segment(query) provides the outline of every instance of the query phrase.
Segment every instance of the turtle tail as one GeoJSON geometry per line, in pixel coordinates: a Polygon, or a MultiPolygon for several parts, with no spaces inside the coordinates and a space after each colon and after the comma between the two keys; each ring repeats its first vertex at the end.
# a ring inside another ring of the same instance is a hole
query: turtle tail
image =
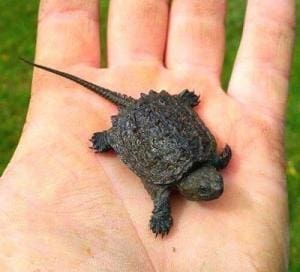
{"type": "Polygon", "coordinates": [[[52,68],[37,64],[20,57],[21,60],[28,64],[55,74],[68,79],[75,82],[84,87],[92,91],[105,98],[114,104],[118,106],[126,107],[135,103],[135,99],[129,96],[115,92],[97,85],[65,72],[60,71],[52,68]]]}

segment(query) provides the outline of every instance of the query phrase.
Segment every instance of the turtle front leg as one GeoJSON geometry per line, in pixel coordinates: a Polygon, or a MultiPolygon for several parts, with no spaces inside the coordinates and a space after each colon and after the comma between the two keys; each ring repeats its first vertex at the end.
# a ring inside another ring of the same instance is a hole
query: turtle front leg
{"type": "Polygon", "coordinates": [[[232,154],[231,147],[230,149],[229,145],[226,145],[224,149],[220,154],[216,156],[213,163],[217,170],[225,168],[228,164],[231,158],[232,154]]]}
{"type": "Polygon", "coordinates": [[[100,132],[95,132],[90,140],[92,142],[92,146],[91,148],[95,150],[96,153],[108,151],[112,149],[111,145],[109,143],[109,132],[108,131],[104,131],[100,132]]]}
{"type": "Polygon", "coordinates": [[[157,234],[155,235],[161,234],[163,238],[163,236],[168,233],[173,224],[173,220],[171,216],[170,197],[170,193],[171,195],[170,189],[166,188],[164,188],[157,191],[155,196],[153,199],[154,204],[154,208],[152,212],[152,216],[150,220],[150,227],[153,233],[157,234]]]}
{"type": "Polygon", "coordinates": [[[195,91],[190,91],[187,89],[185,89],[178,95],[179,99],[184,103],[190,105],[192,108],[200,103],[199,98],[200,96],[197,95],[193,92],[195,91]]]}

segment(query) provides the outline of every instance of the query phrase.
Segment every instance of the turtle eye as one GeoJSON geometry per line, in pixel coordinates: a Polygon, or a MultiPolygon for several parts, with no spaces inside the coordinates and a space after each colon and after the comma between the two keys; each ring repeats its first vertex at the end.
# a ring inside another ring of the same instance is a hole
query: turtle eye
{"type": "Polygon", "coordinates": [[[210,188],[209,187],[209,186],[205,184],[206,185],[200,185],[199,187],[199,191],[202,193],[208,193],[210,188]]]}
{"type": "Polygon", "coordinates": [[[158,100],[161,105],[166,105],[166,102],[164,98],[162,97],[160,97],[159,100],[158,100]]]}

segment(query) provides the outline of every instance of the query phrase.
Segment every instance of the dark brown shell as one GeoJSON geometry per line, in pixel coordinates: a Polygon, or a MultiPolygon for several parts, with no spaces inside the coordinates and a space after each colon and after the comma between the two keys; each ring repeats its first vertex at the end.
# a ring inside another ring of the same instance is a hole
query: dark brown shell
{"type": "Polygon", "coordinates": [[[157,93],[151,90],[148,95],[143,94],[137,102],[131,106],[121,109],[120,113],[112,118],[113,125],[111,129],[110,138],[110,142],[113,148],[118,154],[124,163],[144,181],[156,184],[170,184],[179,181],[190,169],[196,163],[200,163],[208,160],[216,153],[216,142],[212,135],[190,106],[180,100],[180,96],[173,96],[164,91],[157,93]]]}

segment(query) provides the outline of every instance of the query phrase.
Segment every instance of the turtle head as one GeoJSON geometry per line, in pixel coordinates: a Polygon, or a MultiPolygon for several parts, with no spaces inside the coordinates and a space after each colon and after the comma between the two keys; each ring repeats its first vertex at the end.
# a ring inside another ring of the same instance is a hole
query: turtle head
{"type": "Polygon", "coordinates": [[[220,197],[223,192],[223,181],[222,177],[218,172],[213,166],[203,166],[198,168],[182,179],[177,186],[181,194],[186,198],[193,201],[206,200],[212,200],[220,197]]]}

